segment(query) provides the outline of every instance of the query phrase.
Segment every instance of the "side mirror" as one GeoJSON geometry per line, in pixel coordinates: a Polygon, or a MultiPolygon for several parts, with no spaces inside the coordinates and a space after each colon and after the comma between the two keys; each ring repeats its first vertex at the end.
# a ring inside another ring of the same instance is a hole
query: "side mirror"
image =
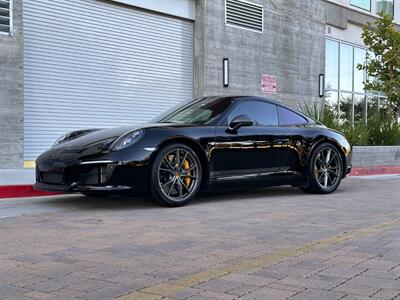
{"type": "Polygon", "coordinates": [[[241,127],[248,126],[252,126],[254,123],[254,121],[250,119],[247,115],[239,115],[230,121],[228,129],[229,132],[235,132],[241,127]]]}

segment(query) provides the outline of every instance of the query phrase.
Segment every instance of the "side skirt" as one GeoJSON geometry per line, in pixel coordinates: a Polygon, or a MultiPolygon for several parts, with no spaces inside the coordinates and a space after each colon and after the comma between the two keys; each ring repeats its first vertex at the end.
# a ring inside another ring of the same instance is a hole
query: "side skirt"
{"type": "Polygon", "coordinates": [[[236,190],[244,188],[260,188],[272,186],[276,186],[289,185],[297,187],[308,187],[308,177],[303,175],[298,174],[294,175],[287,175],[273,175],[261,178],[254,179],[254,178],[245,179],[225,180],[216,180],[210,183],[209,184],[206,189],[209,190],[236,190]]]}

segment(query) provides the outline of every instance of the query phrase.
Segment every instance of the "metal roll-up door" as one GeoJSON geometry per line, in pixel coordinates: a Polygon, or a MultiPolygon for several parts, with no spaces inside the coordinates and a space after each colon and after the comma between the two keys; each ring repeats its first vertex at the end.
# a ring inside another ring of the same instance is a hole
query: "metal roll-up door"
{"type": "Polygon", "coordinates": [[[25,131],[24,152],[25,160],[33,160],[53,143],[57,137],[69,131],[85,128],[100,128],[147,122],[161,112],[184,100],[191,98],[193,93],[193,22],[137,9],[103,0],[24,0],[24,102],[25,112],[24,121],[25,131]]]}

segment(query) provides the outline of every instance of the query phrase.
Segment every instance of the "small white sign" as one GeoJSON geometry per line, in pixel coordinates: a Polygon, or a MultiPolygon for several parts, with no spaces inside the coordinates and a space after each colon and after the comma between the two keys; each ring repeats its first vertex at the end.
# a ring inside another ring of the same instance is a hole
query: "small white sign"
{"type": "Polygon", "coordinates": [[[276,94],[276,87],[277,89],[276,80],[276,76],[273,75],[261,74],[261,92],[264,93],[272,94],[276,94]]]}

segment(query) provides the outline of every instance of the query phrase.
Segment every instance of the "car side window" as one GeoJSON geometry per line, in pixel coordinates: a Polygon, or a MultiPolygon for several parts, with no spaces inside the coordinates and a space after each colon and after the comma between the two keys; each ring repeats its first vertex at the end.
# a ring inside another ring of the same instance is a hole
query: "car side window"
{"type": "Polygon", "coordinates": [[[277,109],[276,105],[270,103],[259,101],[247,101],[239,104],[232,110],[228,117],[228,124],[236,117],[241,115],[245,115],[255,122],[254,126],[255,125],[261,125],[265,126],[278,125],[278,116],[277,109]]]}
{"type": "Polygon", "coordinates": [[[279,124],[280,125],[284,126],[291,125],[299,125],[306,124],[308,123],[306,119],[300,115],[290,110],[278,106],[279,124]]]}

